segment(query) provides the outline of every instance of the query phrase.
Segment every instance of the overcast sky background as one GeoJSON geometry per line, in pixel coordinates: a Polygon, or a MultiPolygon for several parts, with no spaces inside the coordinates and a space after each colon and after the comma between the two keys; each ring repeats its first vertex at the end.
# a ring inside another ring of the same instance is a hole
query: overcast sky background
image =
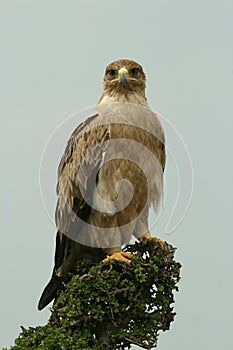
{"type": "MultiPolygon", "coordinates": [[[[232,227],[232,194],[233,164],[232,160],[233,104],[233,44],[232,1],[189,0],[107,1],[50,1],[0,0],[0,50],[1,182],[1,234],[0,255],[1,277],[0,300],[0,347],[9,347],[20,332],[20,324],[26,327],[46,324],[50,311],[37,312],[37,301],[50,276],[53,265],[55,230],[44,209],[39,190],[39,166],[43,148],[54,129],[69,116],[96,103],[101,94],[104,69],[109,62],[121,58],[131,58],[142,64],[148,77],[147,95],[152,108],[158,111],[174,124],[186,142],[192,159],[195,179],[193,197],[190,208],[183,222],[172,235],[165,235],[159,225],[152,231],[178,248],[175,258],[183,264],[180,292],[176,294],[175,310],[177,315],[170,331],[160,334],[159,341],[159,350],[232,349],[233,236],[232,227]]],[[[166,170],[168,193],[163,220],[167,220],[173,206],[177,189],[177,179],[174,168],[169,159],[166,170]]]]}

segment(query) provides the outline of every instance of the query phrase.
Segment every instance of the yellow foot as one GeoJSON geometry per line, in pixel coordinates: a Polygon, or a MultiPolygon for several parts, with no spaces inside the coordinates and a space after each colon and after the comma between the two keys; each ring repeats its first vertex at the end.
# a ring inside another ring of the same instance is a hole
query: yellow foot
{"type": "Polygon", "coordinates": [[[160,244],[162,248],[164,246],[165,242],[160,239],[156,237],[151,236],[148,234],[146,234],[139,239],[141,243],[143,240],[150,241],[154,241],[160,244]]]}
{"type": "Polygon", "coordinates": [[[111,260],[116,260],[124,262],[128,264],[132,263],[131,262],[131,259],[133,255],[133,254],[121,251],[116,251],[118,252],[115,252],[111,255],[103,260],[104,264],[105,263],[111,260]]]}

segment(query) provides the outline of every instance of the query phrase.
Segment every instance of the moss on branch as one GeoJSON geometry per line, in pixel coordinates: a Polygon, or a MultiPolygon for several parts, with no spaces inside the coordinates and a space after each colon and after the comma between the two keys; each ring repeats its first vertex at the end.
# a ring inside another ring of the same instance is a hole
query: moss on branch
{"type": "Polygon", "coordinates": [[[87,260],[78,263],[74,274],[67,275],[67,280],[63,283],[63,287],[51,311],[51,317],[46,325],[28,329],[22,328],[22,331],[11,350],[40,349],[45,350],[110,349],[123,349],[130,348],[133,343],[145,349],[156,347],[159,331],[168,330],[175,314],[171,305],[174,301],[174,291],[178,291],[177,283],[179,279],[181,265],[174,260],[175,249],[166,242],[163,248],[157,243],[152,240],[127,246],[125,250],[134,254],[131,264],[127,264],[117,261],[113,261],[94,264],[87,260]]]}

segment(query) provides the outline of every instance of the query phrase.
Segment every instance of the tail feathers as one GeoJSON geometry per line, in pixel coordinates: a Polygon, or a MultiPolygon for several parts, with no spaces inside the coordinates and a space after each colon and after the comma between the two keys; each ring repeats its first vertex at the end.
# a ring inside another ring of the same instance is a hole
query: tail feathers
{"type": "Polygon", "coordinates": [[[51,278],[51,279],[45,288],[40,298],[38,305],[38,310],[41,310],[46,306],[55,298],[57,294],[57,290],[60,285],[62,281],[61,277],[58,277],[54,272],[51,278]]]}

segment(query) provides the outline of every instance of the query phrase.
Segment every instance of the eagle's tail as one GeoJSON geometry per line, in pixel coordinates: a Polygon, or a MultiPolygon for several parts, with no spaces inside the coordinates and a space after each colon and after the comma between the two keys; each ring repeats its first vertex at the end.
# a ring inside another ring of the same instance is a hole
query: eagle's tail
{"type": "Polygon", "coordinates": [[[43,292],[38,303],[38,310],[41,310],[51,302],[57,295],[57,291],[62,281],[61,277],[58,277],[53,271],[53,274],[49,282],[46,287],[45,287],[43,292]]]}

